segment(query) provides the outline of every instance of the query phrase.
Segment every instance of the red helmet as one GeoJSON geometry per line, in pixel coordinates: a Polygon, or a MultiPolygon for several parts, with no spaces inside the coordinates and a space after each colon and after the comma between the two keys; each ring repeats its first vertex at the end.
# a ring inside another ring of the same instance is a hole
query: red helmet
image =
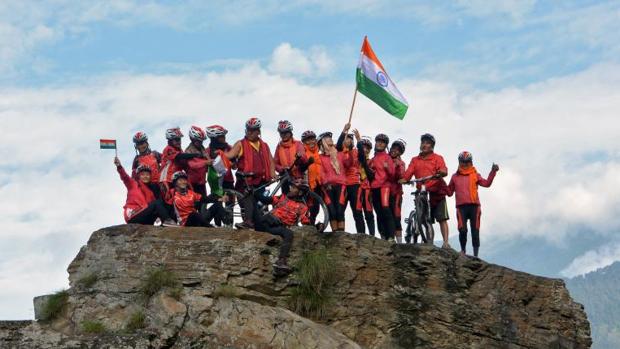
{"type": "Polygon", "coordinates": [[[308,131],[303,132],[301,136],[301,140],[304,141],[311,138],[316,138],[316,134],[312,131],[310,130],[306,130],[308,131]]]}
{"type": "Polygon", "coordinates": [[[190,139],[192,140],[196,140],[203,141],[206,139],[206,135],[204,130],[201,128],[197,126],[193,126],[190,128],[189,135],[190,139]]]}
{"type": "Polygon", "coordinates": [[[287,132],[291,132],[293,131],[293,127],[292,123],[287,120],[280,120],[278,124],[278,132],[281,133],[287,132]]]}
{"type": "Polygon", "coordinates": [[[133,141],[136,145],[138,143],[147,142],[148,141],[148,137],[146,133],[139,131],[133,137],[133,141]]]}
{"type": "Polygon", "coordinates": [[[219,125],[213,125],[206,127],[206,133],[209,138],[216,138],[221,136],[225,136],[228,132],[225,128],[219,125]]]}
{"type": "Polygon", "coordinates": [[[459,162],[471,162],[473,161],[473,157],[471,153],[468,151],[464,151],[460,153],[458,157],[459,162]]]}
{"type": "Polygon", "coordinates": [[[261,120],[255,117],[252,117],[246,121],[245,126],[246,130],[257,130],[261,129],[262,125],[261,120]]]}
{"type": "Polygon", "coordinates": [[[168,140],[179,139],[183,137],[183,135],[179,127],[175,127],[177,128],[171,128],[166,130],[166,139],[168,140]]]}

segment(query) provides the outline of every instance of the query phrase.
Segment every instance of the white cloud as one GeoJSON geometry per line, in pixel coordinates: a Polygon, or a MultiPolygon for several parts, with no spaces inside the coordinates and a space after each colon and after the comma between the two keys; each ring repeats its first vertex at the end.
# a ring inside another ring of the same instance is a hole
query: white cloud
{"type": "Polygon", "coordinates": [[[561,275],[565,277],[573,277],[586,274],[587,273],[610,265],[616,261],[620,260],[620,242],[612,242],[597,249],[589,251],[573,260],[566,268],[561,271],[561,275]]]}
{"type": "Polygon", "coordinates": [[[274,73],[283,75],[307,77],[324,77],[334,70],[335,64],[329,56],[324,48],[318,47],[314,47],[306,52],[292,46],[288,43],[282,43],[273,51],[271,61],[269,65],[269,70],[274,73]]]}

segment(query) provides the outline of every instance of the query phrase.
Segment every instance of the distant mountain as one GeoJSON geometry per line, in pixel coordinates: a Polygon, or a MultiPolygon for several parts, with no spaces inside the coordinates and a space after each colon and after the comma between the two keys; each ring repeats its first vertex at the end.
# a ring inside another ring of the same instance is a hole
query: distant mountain
{"type": "Polygon", "coordinates": [[[616,262],[611,265],[579,277],[572,278],[566,280],[566,284],[574,300],[584,305],[591,325],[593,344],[592,349],[603,349],[620,348],[620,262],[616,262]]]}

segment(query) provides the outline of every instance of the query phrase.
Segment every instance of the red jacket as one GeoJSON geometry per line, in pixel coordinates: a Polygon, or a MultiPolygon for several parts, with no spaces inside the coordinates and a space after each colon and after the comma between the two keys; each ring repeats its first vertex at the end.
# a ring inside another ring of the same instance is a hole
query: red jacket
{"type": "Polygon", "coordinates": [[[126,222],[146,208],[151,202],[155,200],[155,197],[153,193],[147,185],[132,178],[128,175],[122,166],[118,166],[117,169],[121,179],[127,188],[127,195],[126,202],[123,208],[124,210],[124,218],[126,222]]]}
{"type": "Polygon", "coordinates": [[[176,156],[182,152],[181,148],[176,148],[168,144],[164,149],[162,154],[160,168],[161,170],[160,175],[159,182],[165,182],[169,183],[172,179],[172,175],[176,172],[182,169],[175,160],[176,156]]]}
{"type": "Polygon", "coordinates": [[[372,189],[387,187],[390,187],[390,181],[393,177],[395,172],[395,168],[393,160],[387,152],[383,151],[384,152],[376,152],[373,158],[369,161],[368,165],[370,169],[374,172],[374,178],[370,184],[372,189]],[[386,168],[384,164],[387,164],[387,168],[386,168]]]}
{"type": "Polygon", "coordinates": [[[300,222],[305,225],[310,224],[309,213],[308,207],[303,202],[290,199],[284,195],[274,196],[272,200],[273,210],[272,208],[271,215],[272,215],[280,220],[285,226],[292,226],[296,225],[300,222]]]}
{"type": "Polygon", "coordinates": [[[136,155],[133,162],[132,167],[132,178],[139,179],[135,171],[139,165],[144,165],[148,166],[151,170],[151,183],[159,183],[159,173],[161,157],[161,154],[155,151],[150,151],[143,155],[136,155]]]}
{"type": "MultiPolygon", "coordinates": [[[[206,183],[206,178],[208,167],[207,163],[207,159],[200,157],[196,157],[188,160],[187,161],[186,169],[188,177],[188,181],[192,184],[196,184],[201,185],[206,183]]],[[[205,149],[200,149],[196,148],[192,143],[186,148],[185,153],[196,154],[200,154],[202,153],[207,154],[205,149]]]]}
{"type": "Polygon", "coordinates": [[[351,166],[352,158],[349,153],[337,152],[337,160],[339,164],[340,170],[340,174],[336,173],[334,166],[332,164],[330,155],[322,154],[320,155],[321,163],[321,172],[320,176],[322,185],[346,185],[346,174],[347,168],[351,166]]]}
{"type": "Polygon", "coordinates": [[[307,163],[308,159],[306,155],[303,143],[297,140],[292,139],[287,145],[280,141],[277,146],[274,154],[275,168],[278,173],[283,173],[286,168],[292,169],[291,174],[294,178],[301,178],[305,175],[300,171],[299,166],[292,166],[296,159],[297,154],[301,155],[298,164],[303,164],[307,163]]]}
{"type": "MultiPolygon", "coordinates": [[[[456,203],[456,207],[467,204],[471,204],[480,205],[480,201],[478,195],[475,195],[476,199],[472,200],[469,178],[469,175],[461,175],[458,171],[452,175],[450,182],[448,185],[447,195],[451,196],[455,193],[456,203]]],[[[488,176],[488,179],[483,178],[480,174],[476,172],[477,176],[477,185],[484,187],[490,187],[492,184],[497,171],[491,170],[488,176]]]]}
{"type": "MultiPolygon", "coordinates": [[[[432,153],[424,157],[421,154],[412,158],[406,171],[403,178],[408,181],[414,176],[417,178],[421,178],[437,174],[438,171],[447,172],[447,167],[442,156],[432,153]]],[[[439,192],[443,188],[445,188],[445,181],[442,179],[431,179],[425,183],[428,192],[439,192]]],[[[417,187],[420,188],[421,184],[418,183],[417,187]]]]}
{"type": "Polygon", "coordinates": [[[395,166],[395,171],[393,176],[390,181],[390,192],[394,194],[403,194],[403,189],[402,184],[399,183],[399,180],[403,178],[405,172],[406,166],[404,162],[399,158],[395,158],[397,159],[393,159],[395,166]]]}
{"type": "Polygon", "coordinates": [[[254,148],[251,142],[244,137],[241,141],[242,151],[241,155],[238,159],[238,170],[244,172],[253,172],[254,176],[248,179],[249,185],[257,185],[264,182],[272,180],[272,171],[273,159],[268,145],[260,139],[258,141],[258,149],[254,148]]]}
{"type": "Polygon", "coordinates": [[[184,193],[179,192],[173,189],[171,189],[172,204],[175,210],[178,219],[181,225],[185,225],[190,214],[197,211],[194,205],[201,200],[201,195],[189,189],[184,193]]]}
{"type": "Polygon", "coordinates": [[[355,147],[351,150],[344,149],[344,153],[351,152],[350,156],[352,157],[351,161],[351,165],[347,168],[345,172],[346,178],[346,184],[347,186],[351,185],[360,184],[360,164],[358,158],[358,151],[355,147]]]}

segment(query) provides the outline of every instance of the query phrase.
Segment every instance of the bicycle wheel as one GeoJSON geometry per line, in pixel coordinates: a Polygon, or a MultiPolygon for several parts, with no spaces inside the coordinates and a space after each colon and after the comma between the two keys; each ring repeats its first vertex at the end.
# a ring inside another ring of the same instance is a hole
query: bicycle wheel
{"type": "Polygon", "coordinates": [[[225,189],[224,194],[229,198],[225,205],[225,209],[228,213],[228,218],[226,222],[223,222],[225,226],[229,227],[233,227],[235,223],[239,223],[243,222],[244,210],[239,203],[240,200],[244,198],[243,194],[235,190],[229,189],[225,189]]]}
{"type": "Polygon", "coordinates": [[[313,205],[318,205],[319,209],[316,217],[314,217],[314,222],[311,222],[316,225],[319,232],[323,232],[327,228],[329,221],[329,215],[327,207],[324,201],[319,195],[314,192],[309,191],[307,199],[306,197],[306,202],[309,207],[313,205]]]}
{"type": "Polygon", "coordinates": [[[407,225],[405,231],[405,243],[410,244],[412,243],[412,240],[415,228],[414,229],[415,219],[415,209],[413,209],[409,214],[405,221],[407,225]]]}

